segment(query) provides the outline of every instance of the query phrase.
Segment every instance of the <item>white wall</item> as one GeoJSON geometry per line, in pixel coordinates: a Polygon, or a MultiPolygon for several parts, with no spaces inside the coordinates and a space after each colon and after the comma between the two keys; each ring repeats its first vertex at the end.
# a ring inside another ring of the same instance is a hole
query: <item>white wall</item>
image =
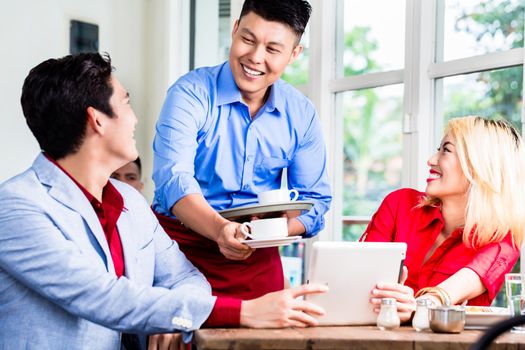
{"type": "Polygon", "coordinates": [[[116,75],[130,92],[133,107],[139,119],[136,134],[137,143],[144,165],[145,195],[151,200],[153,189],[151,178],[152,151],[151,147],[155,124],[166,89],[175,78],[187,70],[187,63],[180,57],[188,57],[184,44],[187,40],[184,0],[16,0],[0,0],[0,40],[2,44],[0,57],[0,115],[2,119],[0,130],[0,183],[30,166],[39,149],[37,144],[25,123],[19,101],[23,81],[31,68],[48,58],[61,57],[69,53],[69,21],[74,18],[99,25],[100,51],[109,53],[116,68],[116,75]]]}
{"type": "Polygon", "coordinates": [[[38,146],[26,125],[22,113],[19,100],[23,81],[30,68],[47,58],[61,56],[67,53],[68,47],[68,26],[64,6],[58,1],[38,1],[22,0],[18,1],[0,0],[0,40],[1,44],[0,81],[0,114],[2,121],[0,132],[0,181],[3,181],[26,168],[30,165],[38,150],[38,146]]]}
{"type": "Polygon", "coordinates": [[[206,66],[213,66],[222,63],[222,59],[219,59],[219,11],[219,5],[218,0],[198,0],[196,3],[195,40],[195,68],[206,66]]]}
{"type": "Polygon", "coordinates": [[[145,141],[144,147],[141,152],[145,185],[144,193],[151,202],[153,194],[154,185],[151,179],[152,167],[152,143],[155,132],[155,125],[168,88],[179,77],[188,71],[189,65],[189,0],[145,0],[146,6],[146,31],[147,35],[145,48],[146,54],[144,85],[148,87],[141,97],[146,103],[145,109],[146,113],[139,118],[139,128],[145,141]]]}

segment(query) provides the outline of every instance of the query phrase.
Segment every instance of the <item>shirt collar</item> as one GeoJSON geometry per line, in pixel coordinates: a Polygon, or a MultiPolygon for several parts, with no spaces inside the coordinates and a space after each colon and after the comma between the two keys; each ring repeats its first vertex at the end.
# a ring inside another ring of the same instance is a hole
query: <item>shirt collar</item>
{"type": "Polygon", "coordinates": [[[440,206],[436,206],[426,205],[421,208],[423,214],[420,219],[421,220],[417,220],[418,228],[423,229],[435,223],[436,222],[438,222],[442,224],[444,223],[443,218],[441,212],[440,206]]]}
{"type": "Polygon", "coordinates": [[[63,172],[80,188],[83,193],[87,198],[89,202],[93,202],[91,201],[96,198],[83,186],[66,170],[53,158],[48,154],[44,152],[44,156],[52,163],[56,166],[63,172]]]}
{"type": "MultiPolygon", "coordinates": [[[[422,208],[423,214],[420,220],[417,220],[417,225],[420,230],[423,230],[428,227],[432,225],[438,224],[442,226],[444,225],[444,220],[442,215],[440,206],[435,206],[427,205],[422,208]]],[[[462,239],[463,232],[463,228],[461,227],[455,229],[451,234],[449,238],[462,239]]]]}
{"type": "Polygon", "coordinates": [[[217,85],[217,104],[219,105],[230,104],[236,102],[242,102],[242,97],[239,88],[235,82],[231,68],[228,61],[223,63],[219,73],[217,85]]]}
{"type": "Polygon", "coordinates": [[[119,211],[127,209],[123,205],[123,197],[113,185],[109,180],[105,186],[104,185],[102,196],[102,203],[97,200],[86,188],[82,185],[66,170],[54,159],[46,153],[44,153],[45,157],[67,175],[80,189],[95,209],[103,204],[108,204],[112,207],[117,208],[119,211]]]}
{"type": "MultiPolygon", "coordinates": [[[[238,102],[242,102],[242,97],[239,89],[234,79],[232,71],[228,60],[223,63],[218,76],[217,91],[217,105],[223,105],[238,102]]],[[[263,107],[265,112],[272,112],[275,110],[282,112],[284,103],[279,88],[282,83],[279,79],[270,88],[270,93],[266,102],[263,107]]]]}
{"type": "Polygon", "coordinates": [[[268,99],[264,107],[265,108],[267,112],[274,112],[276,109],[279,113],[283,111],[283,102],[282,95],[280,92],[279,86],[281,82],[282,81],[278,80],[270,87],[270,93],[268,97],[268,99]]]}

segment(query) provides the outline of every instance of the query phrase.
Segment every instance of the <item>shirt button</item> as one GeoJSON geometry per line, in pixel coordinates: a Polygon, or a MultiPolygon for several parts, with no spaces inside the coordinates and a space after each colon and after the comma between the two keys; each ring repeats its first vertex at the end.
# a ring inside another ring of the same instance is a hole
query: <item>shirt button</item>
{"type": "Polygon", "coordinates": [[[248,162],[249,161],[253,160],[254,157],[251,155],[247,157],[248,162]]]}
{"type": "Polygon", "coordinates": [[[192,327],[192,321],[190,320],[179,317],[173,317],[172,321],[172,325],[188,329],[192,327]]]}
{"type": "Polygon", "coordinates": [[[250,187],[248,185],[244,185],[243,188],[245,190],[246,190],[250,187]]]}

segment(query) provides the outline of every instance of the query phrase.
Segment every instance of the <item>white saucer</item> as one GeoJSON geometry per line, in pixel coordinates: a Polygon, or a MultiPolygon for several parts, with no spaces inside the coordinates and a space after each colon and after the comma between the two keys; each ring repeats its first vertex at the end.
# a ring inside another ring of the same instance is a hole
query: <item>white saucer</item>
{"type": "Polygon", "coordinates": [[[253,240],[251,239],[243,240],[239,241],[253,248],[259,248],[274,247],[286,245],[293,243],[301,239],[301,236],[287,236],[289,237],[276,238],[253,240]]]}

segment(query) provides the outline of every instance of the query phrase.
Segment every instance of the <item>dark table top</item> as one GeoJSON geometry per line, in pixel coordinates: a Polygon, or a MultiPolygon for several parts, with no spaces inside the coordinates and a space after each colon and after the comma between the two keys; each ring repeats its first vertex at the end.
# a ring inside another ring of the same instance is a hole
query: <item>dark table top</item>
{"type": "MultiPolygon", "coordinates": [[[[410,327],[404,327],[391,331],[382,331],[374,326],[347,326],[343,327],[314,327],[302,329],[297,328],[283,329],[204,329],[194,332],[193,347],[199,350],[218,349],[240,350],[269,349],[357,349],[418,350],[467,349],[479,338],[483,331],[477,330],[466,330],[459,334],[440,334],[429,331],[417,332],[410,327]]],[[[525,335],[508,333],[508,332],[497,338],[490,349],[525,349],[525,335]]]]}

